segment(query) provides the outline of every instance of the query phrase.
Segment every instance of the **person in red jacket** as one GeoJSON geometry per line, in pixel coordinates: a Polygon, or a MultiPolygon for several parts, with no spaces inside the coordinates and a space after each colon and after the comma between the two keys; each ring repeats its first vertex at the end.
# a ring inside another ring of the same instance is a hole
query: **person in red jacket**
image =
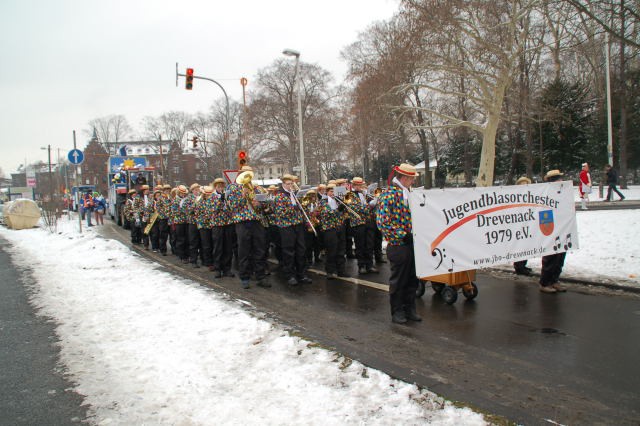
{"type": "Polygon", "coordinates": [[[580,173],[580,181],[579,190],[581,201],[581,210],[587,210],[586,204],[588,200],[588,196],[592,190],[592,183],[589,171],[589,167],[588,163],[582,163],[582,169],[580,173]]]}

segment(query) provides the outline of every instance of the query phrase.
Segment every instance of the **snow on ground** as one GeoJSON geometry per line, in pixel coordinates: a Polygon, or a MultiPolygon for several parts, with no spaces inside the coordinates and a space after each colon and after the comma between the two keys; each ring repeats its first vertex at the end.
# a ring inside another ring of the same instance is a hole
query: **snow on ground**
{"type": "Polygon", "coordinates": [[[466,408],[457,408],[428,392],[328,351],[300,338],[291,336],[280,326],[253,316],[237,302],[185,279],[181,279],[162,271],[118,242],[101,238],[90,228],[79,234],[75,229],[78,223],[61,219],[57,235],[42,229],[11,231],[0,227],[0,235],[12,243],[8,250],[17,265],[30,271],[35,280],[30,301],[42,315],[54,319],[61,349],[61,361],[79,393],[85,396],[93,424],[166,424],[189,425],[232,424],[312,424],[335,425],[358,424],[416,424],[469,425],[484,424],[482,416],[466,408]]]}

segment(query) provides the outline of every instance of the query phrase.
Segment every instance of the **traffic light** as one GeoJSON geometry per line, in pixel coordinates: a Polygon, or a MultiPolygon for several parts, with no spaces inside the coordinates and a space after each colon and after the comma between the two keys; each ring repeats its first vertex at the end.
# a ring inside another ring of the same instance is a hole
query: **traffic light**
{"type": "Polygon", "coordinates": [[[248,160],[247,154],[246,151],[242,150],[240,152],[239,150],[237,157],[238,165],[238,169],[239,169],[243,168],[241,167],[247,164],[248,160]]]}
{"type": "Polygon", "coordinates": [[[193,81],[194,75],[193,77],[194,72],[193,68],[187,68],[186,71],[186,75],[185,86],[186,90],[192,90],[193,85],[193,81]]]}
{"type": "Polygon", "coordinates": [[[193,146],[193,148],[197,148],[198,143],[199,141],[197,136],[193,136],[192,140],[193,146]]]}

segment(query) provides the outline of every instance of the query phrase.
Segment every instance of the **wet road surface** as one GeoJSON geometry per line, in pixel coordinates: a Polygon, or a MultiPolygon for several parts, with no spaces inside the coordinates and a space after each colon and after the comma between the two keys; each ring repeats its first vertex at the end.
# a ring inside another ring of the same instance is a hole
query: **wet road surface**
{"type": "MultiPolygon", "coordinates": [[[[568,285],[569,291],[563,294],[541,294],[534,278],[478,273],[479,297],[473,301],[467,301],[461,296],[454,305],[447,305],[429,289],[417,306],[423,322],[397,325],[391,323],[385,282],[388,275],[388,264],[378,265],[382,272],[363,276],[366,281],[356,278],[329,281],[321,274],[311,273],[312,284],[289,288],[276,270],[270,276],[273,287],[269,289],[258,288],[253,281],[249,290],[242,290],[238,278],[213,279],[213,273],[204,268],[197,269],[180,264],[174,256],[163,257],[135,246],[133,250],[160,263],[172,271],[251,304],[258,316],[264,313],[294,332],[393,376],[425,387],[449,399],[463,402],[482,411],[525,424],[547,424],[551,421],[563,424],[640,424],[640,296],[633,294],[595,293],[581,285],[568,285]]],[[[117,238],[128,245],[128,233],[110,223],[99,231],[108,238],[117,238]]],[[[357,277],[355,260],[348,262],[353,277],[357,277]]]]}

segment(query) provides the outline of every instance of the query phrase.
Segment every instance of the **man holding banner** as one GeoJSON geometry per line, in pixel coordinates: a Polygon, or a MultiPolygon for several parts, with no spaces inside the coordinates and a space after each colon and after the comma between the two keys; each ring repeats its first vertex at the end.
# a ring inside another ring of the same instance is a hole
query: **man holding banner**
{"type": "Polygon", "coordinates": [[[388,241],[387,256],[391,266],[391,274],[389,280],[389,288],[392,322],[400,324],[407,323],[407,320],[416,321],[421,321],[421,317],[417,314],[415,302],[418,283],[416,275],[412,230],[411,213],[409,207],[409,196],[410,188],[417,175],[415,167],[407,163],[394,167],[394,177],[390,186],[379,198],[376,219],[376,223],[384,238],[388,241]]]}

